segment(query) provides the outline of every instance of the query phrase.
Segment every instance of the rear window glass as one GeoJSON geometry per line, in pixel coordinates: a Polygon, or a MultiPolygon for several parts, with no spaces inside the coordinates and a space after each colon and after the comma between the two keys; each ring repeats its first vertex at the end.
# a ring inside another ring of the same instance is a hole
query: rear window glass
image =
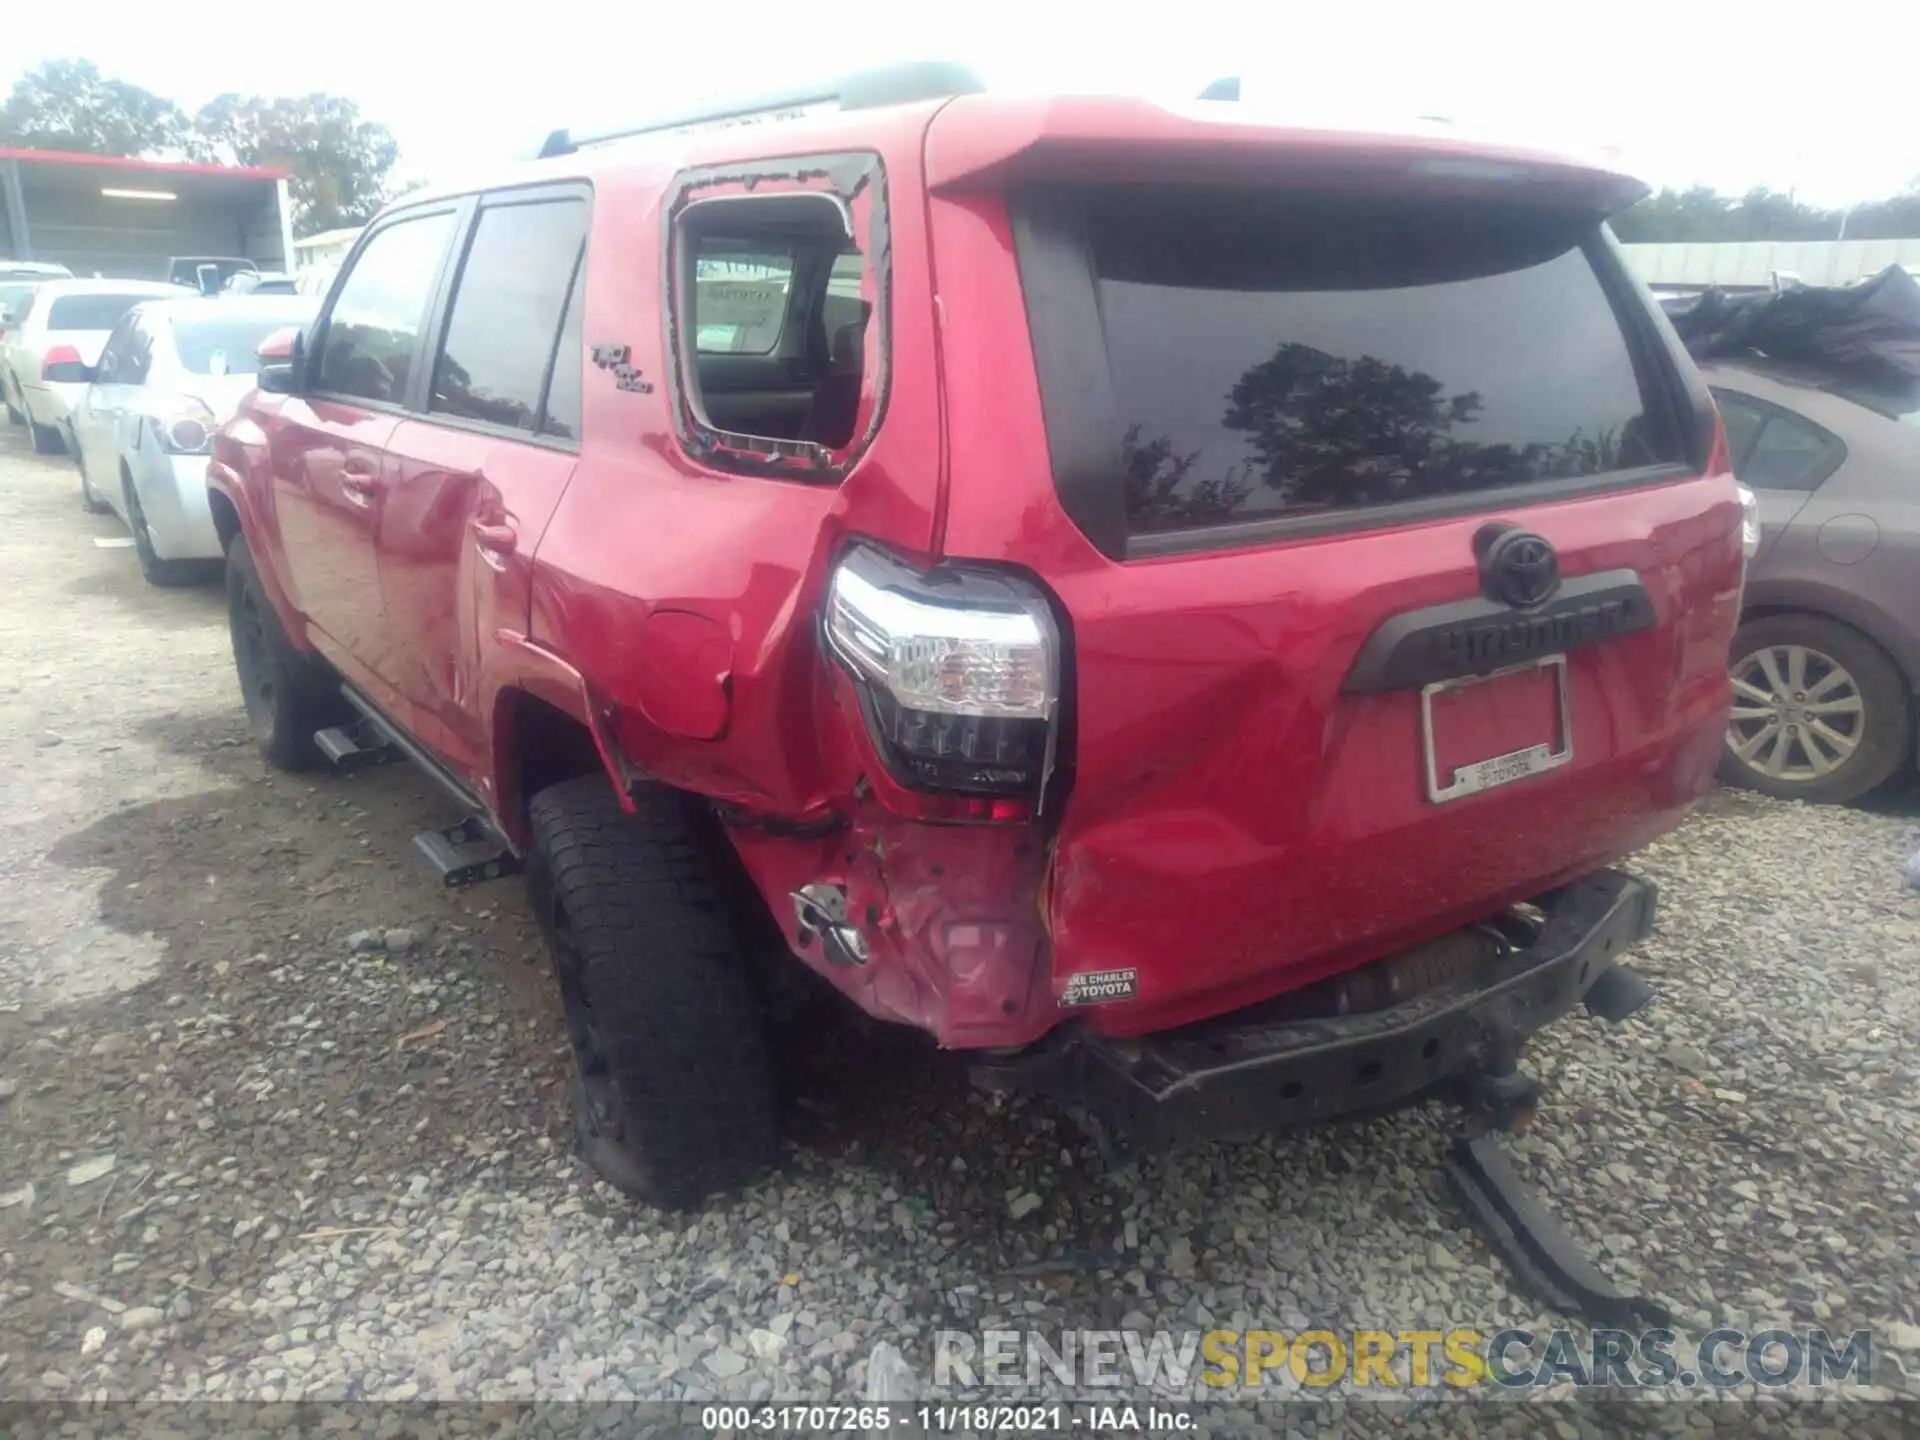
{"type": "Polygon", "coordinates": [[[61,296],[52,300],[47,317],[46,328],[51,331],[111,331],[133,306],[156,297],[150,294],[87,293],[61,296]]]}
{"type": "Polygon", "coordinates": [[[1294,192],[1184,194],[1138,189],[1087,196],[1086,225],[1120,437],[1129,531],[1139,533],[1418,501],[1539,481],[1590,476],[1680,459],[1679,438],[1655,420],[1618,317],[1583,246],[1594,226],[1494,207],[1294,192]]]}
{"type": "Polygon", "coordinates": [[[31,294],[37,282],[0,282],[0,315],[4,315],[16,308],[25,298],[31,294]]]}
{"type": "Polygon", "coordinates": [[[229,316],[173,322],[170,329],[183,369],[191,373],[208,376],[255,374],[258,370],[257,347],[269,336],[290,326],[303,325],[311,318],[311,312],[291,309],[264,315],[229,316]]]}

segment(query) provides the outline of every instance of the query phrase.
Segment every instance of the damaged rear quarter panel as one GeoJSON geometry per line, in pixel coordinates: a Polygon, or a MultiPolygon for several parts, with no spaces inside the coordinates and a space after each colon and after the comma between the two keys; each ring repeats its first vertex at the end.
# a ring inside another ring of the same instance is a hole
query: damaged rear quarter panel
{"type": "Polygon", "coordinates": [[[1047,856],[1042,838],[1027,827],[922,824],[905,821],[867,800],[835,834],[805,843],[736,826],[734,844],[763,894],[773,901],[809,883],[844,886],[849,917],[867,941],[870,959],[862,966],[833,965],[818,942],[798,936],[790,904],[775,912],[797,954],[871,1015],[924,1029],[945,1047],[970,1048],[1025,1044],[1041,1037],[1060,1014],[1053,998],[1042,907],[1047,856]]]}
{"type": "MultiPolygon", "coordinates": [[[[931,558],[944,473],[925,212],[919,196],[920,137],[931,107],[902,107],[896,112],[793,126],[794,158],[738,162],[706,140],[698,164],[621,167],[597,178],[583,342],[587,352],[625,350],[622,367],[584,367],[582,461],[541,541],[534,567],[531,634],[585,676],[624,762],[650,778],[716,801],[736,847],[790,942],[797,941],[789,892],[821,880],[848,885],[852,913],[874,917],[871,963],[828,977],[874,1013],[925,1027],[951,1044],[1045,1030],[1043,939],[1035,896],[1046,858],[1038,844],[984,828],[914,826],[879,809],[860,785],[867,758],[819,651],[819,606],[830,564],[849,537],[869,537],[922,564],[931,558]],[[884,273],[871,296],[885,341],[887,385],[868,384],[854,445],[828,471],[740,465],[715,453],[677,382],[675,324],[667,300],[671,207],[693,193],[846,185],[857,240],[884,273]],[[689,663],[695,695],[669,699],[689,663]],[[832,154],[853,154],[859,163],[820,165],[832,154]]],[[[801,958],[828,973],[817,945],[801,958]]]]}

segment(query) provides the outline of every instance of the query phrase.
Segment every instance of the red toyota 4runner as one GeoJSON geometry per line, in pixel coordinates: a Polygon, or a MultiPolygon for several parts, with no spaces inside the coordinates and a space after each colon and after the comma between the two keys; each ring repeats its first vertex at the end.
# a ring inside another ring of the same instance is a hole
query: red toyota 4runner
{"type": "Polygon", "coordinates": [[[1625,177],[1552,157],[1447,139],[1274,128],[1227,104],[992,97],[928,66],[593,139],[551,138],[542,159],[486,188],[406,197],[366,228],[312,327],[269,344],[260,388],[218,437],[210,473],[246,708],[269,761],[287,767],[405,754],[442,782],[469,818],[416,842],[450,884],[525,868],[566,1005],[584,1150],[609,1180],[655,1202],[686,1205],[775,1159],[778,1084],[764,1035],[755,939],[767,933],[866,1011],[977,1054],[983,1080],[1032,1088],[1133,1137],[1220,1134],[1377,1108],[1506,1075],[1529,1033],[1578,1004],[1622,1014],[1644,989],[1616,960],[1652,923],[1651,889],[1609,866],[1676,824],[1715,772],[1729,715],[1727,656],[1743,578],[1743,508],[1710,400],[1663,318],[1625,271],[1603,219],[1643,192],[1625,177]]]}

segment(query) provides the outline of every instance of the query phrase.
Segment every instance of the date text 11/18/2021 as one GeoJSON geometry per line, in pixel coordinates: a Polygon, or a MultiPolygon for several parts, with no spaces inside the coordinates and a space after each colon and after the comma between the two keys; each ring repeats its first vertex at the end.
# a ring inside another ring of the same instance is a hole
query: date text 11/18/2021
{"type": "Polygon", "coordinates": [[[890,1432],[938,1434],[1019,1434],[1052,1435],[1074,1431],[1112,1435],[1189,1433],[1197,1424],[1192,1409],[1175,1406],[1091,1403],[1016,1405],[983,1403],[877,1404],[850,1406],[790,1404],[754,1405],[707,1405],[701,1411],[701,1427],[706,1433],[863,1434],[890,1432]]]}

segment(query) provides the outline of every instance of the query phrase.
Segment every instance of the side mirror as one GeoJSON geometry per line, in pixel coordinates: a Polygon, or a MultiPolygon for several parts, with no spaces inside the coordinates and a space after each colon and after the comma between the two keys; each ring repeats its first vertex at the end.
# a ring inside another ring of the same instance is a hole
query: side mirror
{"type": "Polygon", "coordinates": [[[71,345],[56,345],[47,351],[42,362],[41,379],[51,383],[74,384],[90,383],[95,377],[95,368],[84,363],[78,350],[71,345]]]}
{"type": "Polygon", "coordinates": [[[258,388],[269,393],[282,394],[295,393],[304,359],[304,335],[301,327],[286,327],[269,335],[255,350],[259,365],[257,377],[258,388]]]}

